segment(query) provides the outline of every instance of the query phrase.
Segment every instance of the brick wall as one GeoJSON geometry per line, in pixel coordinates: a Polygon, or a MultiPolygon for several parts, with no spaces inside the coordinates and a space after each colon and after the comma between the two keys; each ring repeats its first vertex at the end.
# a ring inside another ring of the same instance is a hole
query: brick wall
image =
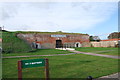
{"type": "Polygon", "coordinates": [[[90,42],[92,47],[116,47],[116,46],[118,43],[118,41],[101,41],[99,42],[90,42]]]}
{"type": "Polygon", "coordinates": [[[56,46],[56,40],[61,40],[62,41],[62,45],[66,46],[65,45],[72,47],[76,47],[75,46],[76,43],[80,43],[81,45],[81,47],[90,47],[89,42],[89,35],[82,34],[52,34],[38,33],[31,33],[27,34],[29,33],[22,34],[24,33],[20,33],[16,35],[18,36],[17,37],[21,38],[21,39],[25,40],[30,44],[32,44],[34,42],[40,44],[40,47],[43,48],[55,48],[56,46]],[[51,35],[63,35],[64,36],[65,35],[65,37],[51,37],[51,35]]]}

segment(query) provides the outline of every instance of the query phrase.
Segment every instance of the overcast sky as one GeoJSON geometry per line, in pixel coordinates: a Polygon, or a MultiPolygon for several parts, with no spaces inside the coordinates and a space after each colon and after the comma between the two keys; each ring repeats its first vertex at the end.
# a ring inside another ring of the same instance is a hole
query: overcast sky
{"type": "Polygon", "coordinates": [[[6,3],[0,3],[0,13],[3,15],[0,15],[0,26],[4,26],[6,30],[13,31],[46,31],[51,32],[60,31],[67,32],[82,33],[86,33],[90,35],[97,35],[101,37],[99,38],[105,39],[108,34],[108,33],[117,32],[118,30],[118,3],[116,2],[10,2],[6,3]]]}

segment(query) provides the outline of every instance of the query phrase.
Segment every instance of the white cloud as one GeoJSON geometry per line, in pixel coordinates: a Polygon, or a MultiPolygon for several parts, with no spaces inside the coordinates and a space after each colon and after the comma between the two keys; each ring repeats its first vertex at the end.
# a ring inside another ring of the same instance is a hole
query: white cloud
{"type": "Polygon", "coordinates": [[[3,3],[2,5],[3,13],[2,17],[3,17],[0,21],[3,21],[4,23],[0,25],[4,25],[6,29],[11,30],[19,30],[44,31],[60,31],[58,30],[65,31],[70,31],[74,32],[74,30],[78,29],[82,30],[86,30],[91,28],[100,23],[110,18],[110,16],[115,12],[113,11],[117,10],[117,2],[116,4],[114,3],[106,2],[100,3],[96,2],[76,2],[72,3],[64,2],[54,3],[56,2],[50,3],[47,2],[47,3],[43,2],[45,3],[3,3]]]}

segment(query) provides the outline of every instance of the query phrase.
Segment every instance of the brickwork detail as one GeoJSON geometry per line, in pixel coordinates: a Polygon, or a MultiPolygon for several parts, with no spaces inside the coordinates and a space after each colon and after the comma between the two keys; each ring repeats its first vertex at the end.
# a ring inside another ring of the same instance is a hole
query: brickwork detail
{"type": "MultiPolygon", "coordinates": [[[[32,44],[34,42],[41,45],[39,46],[42,48],[56,48],[56,40],[61,40],[62,41],[62,45],[64,46],[71,47],[75,47],[75,43],[78,42],[80,43],[81,47],[88,47],[91,45],[88,45],[89,41],[89,35],[81,34],[65,34],[67,36],[63,37],[52,37],[50,36],[55,34],[47,34],[41,33],[43,34],[39,33],[24,33],[26,34],[22,33],[18,33],[20,34],[17,34],[17,38],[18,37],[24,40],[25,40],[30,44],[32,44]]],[[[59,34],[59,35],[63,35],[64,34],[59,34]]]]}

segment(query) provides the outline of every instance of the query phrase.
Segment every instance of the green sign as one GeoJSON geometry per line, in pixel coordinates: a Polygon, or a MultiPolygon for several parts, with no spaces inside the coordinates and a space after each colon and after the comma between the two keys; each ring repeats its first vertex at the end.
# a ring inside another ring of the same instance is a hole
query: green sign
{"type": "Polygon", "coordinates": [[[37,67],[41,67],[45,66],[45,59],[34,59],[30,60],[24,60],[20,61],[22,62],[22,68],[28,68],[37,67]]]}

